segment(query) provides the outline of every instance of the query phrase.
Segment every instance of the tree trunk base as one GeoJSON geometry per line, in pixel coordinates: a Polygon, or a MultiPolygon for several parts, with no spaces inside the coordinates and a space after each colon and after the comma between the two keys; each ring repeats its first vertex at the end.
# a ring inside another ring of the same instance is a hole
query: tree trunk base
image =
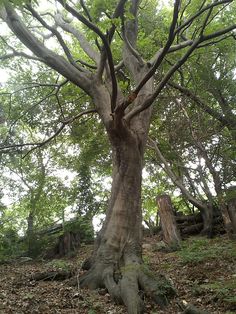
{"type": "Polygon", "coordinates": [[[144,294],[155,301],[159,305],[163,308],[169,303],[169,299],[175,295],[175,291],[169,281],[162,275],[158,275],[156,276],[149,271],[142,263],[133,262],[117,269],[112,265],[108,265],[99,263],[95,263],[90,270],[80,277],[80,287],[83,288],[95,289],[102,288],[106,288],[111,297],[116,304],[124,304],[127,308],[128,314],[135,314],[144,313],[144,304],[141,296],[144,294]]]}

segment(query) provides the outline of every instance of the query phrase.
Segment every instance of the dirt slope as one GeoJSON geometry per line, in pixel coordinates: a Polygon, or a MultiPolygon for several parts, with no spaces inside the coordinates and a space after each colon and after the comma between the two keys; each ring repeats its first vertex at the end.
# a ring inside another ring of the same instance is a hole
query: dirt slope
{"type": "MultiPolygon", "coordinates": [[[[194,305],[213,314],[236,313],[236,244],[227,240],[223,237],[210,240],[199,238],[192,238],[183,242],[182,251],[169,253],[163,252],[158,237],[144,238],[144,261],[153,271],[164,273],[172,280],[177,292],[177,296],[166,309],[161,309],[145,298],[146,313],[159,314],[164,313],[168,314],[181,313],[179,303],[183,301],[194,305]]],[[[113,314],[126,313],[124,306],[115,306],[105,290],[95,291],[80,290],[76,280],[67,279],[63,281],[45,280],[38,281],[32,280],[31,276],[39,272],[54,270],[71,270],[77,275],[77,265],[81,265],[86,256],[90,254],[92,246],[83,246],[76,257],[62,260],[25,262],[18,260],[17,262],[0,266],[0,314],[14,313],[19,314],[27,313],[32,314],[36,313],[49,314],[54,313],[83,314],[113,314]],[[71,287],[72,282],[77,285],[71,287]]]]}

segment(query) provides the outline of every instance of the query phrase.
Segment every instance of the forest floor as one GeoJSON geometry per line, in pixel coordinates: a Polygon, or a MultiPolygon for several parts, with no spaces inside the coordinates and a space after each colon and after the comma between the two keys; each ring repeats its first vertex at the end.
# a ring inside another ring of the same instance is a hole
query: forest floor
{"type": "MultiPolygon", "coordinates": [[[[178,294],[166,309],[162,309],[148,299],[144,300],[146,307],[145,313],[150,314],[159,313],[176,314],[182,312],[178,304],[183,301],[194,305],[201,309],[213,314],[236,313],[236,243],[229,241],[223,236],[212,239],[206,239],[199,237],[193,237],[183,242],[181,250],[169,253],[160,251],[160,242],[157,237],[145,237],[143,248],[144,254],[144,263],[154,272],[161,272],[170,278],[178,294]]],[[[79,290],[79,286],[71,286],[71,278],[61,281],[49,280],[51,281],[42,280],[38,281],[32,280],[32,275],[43,271],[77,269],[84,259],[89,256],[93,246],[85,245],[80,248],[77,257],[48,261],[33,261],[25,262],[21,260],[0,266],[0,314],[16,313],[20,314],[25,313],[34,314],[38,313],[47,314],[55,313],[82,314],[125,314],[127,310],[122,306],[114,305],[108,294],[105,290],[90,291],[86,290],[79,290]]]]}

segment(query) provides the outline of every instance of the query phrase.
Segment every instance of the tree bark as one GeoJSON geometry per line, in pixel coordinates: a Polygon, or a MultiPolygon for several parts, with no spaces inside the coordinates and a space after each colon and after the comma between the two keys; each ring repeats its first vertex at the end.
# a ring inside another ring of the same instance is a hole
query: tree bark
{"type": "Polygon", "coordinates": [[[205,160],[207,166],[212,176],[216,193],[217,195],[218,204],[221,212],[224,223],[225,229],[229,238],[234,238],[236,234],[235,234],[232,221],[228,210],[228,205],[225,197],[224,194],[222,186],[222,182],[219,174],[217,170],[213,167],[212,163],[207,154],[207,153],[201,143],[199,141],[198,146],[201,155],[205,160]]]}
{"type": "Polygon", "coordinates": [[[34,254],[34,222],[34,216],[32,211],[31,211],[28,216],[27,221],[27,232],[28,248],[28,256],[33,256],[34,254]]]}
{"type": "Polygon", "coordinates": [[[203,227],[202,234],[207,236],[210,237],[212,236],[213,218],[213,202],[212,200],[211,195],[212,194],[206,193],[209,201],[209,205],[207,206],[206,202],[201,201],[197,199],[191,194],[181,181],[175,174],[172,170],[167,161],[161,152],[156,142],[150,139],[149,138],[149,142],[151,142],[152,146],[161,162],[164,164],[164,168],[163,168],[166,173],[177,187],[179,187],[183,195],[188,201],[199,209],[203,219],[203,227]]]}
{"type": "Polygon", "coordinates": [[[157,198],[157,203],[159,208],[159,212],[161,224],[161,227],[163,232],[164,240],[168,245],[169,246],[174,248],[178,248],[181,240],[179,232],[174,214],[170,197],[167,195],[162,195],[158,197],[157,198]]]}
{"type": "Polygon", "coordinates": [[[228,210],[229,214],[232,224],[233,233],[236,235],[236,187],[234,186],[230,187],[226,193],[226,195],[228,206],[228,210]]]}
{"type": "Polygon", "coordinates": [[[161,305],[165,305],[167,301],[167,295],[173,294],[173,290],[168,282],[163,277],[160,283],[156,282],[151,276],[144,272],[142,258],[142,223],[141,200],[141,186],[143,155],[143,142],[134,133],[127,129],[123,128],[123,132],[110,132],[109,136],[113,150],[113,179],[110,203],[106,215],[106,219],[98,237],[93,255],[89,264],[87,264],[88,272],[80,278],[80,282],[81,286],[93,289],[105,286],[116,303],[124,303],[127,307],[129,314],[143,313],[143,303],[138,293],[140,288],[150,295],[161,305]]]}

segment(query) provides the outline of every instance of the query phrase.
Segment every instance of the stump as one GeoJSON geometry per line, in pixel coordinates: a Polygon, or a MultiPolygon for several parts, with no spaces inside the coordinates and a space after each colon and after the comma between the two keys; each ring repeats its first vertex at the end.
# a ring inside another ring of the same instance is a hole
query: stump
{"type": "Polygon", "coordinates": [[[177,225],[173,210],[173,209],[170,197],[167,195],[162,195],[158,197],[157,198],[157,204],[159,208],[159,211],[161,226],[163,233],[163,239],[165,243],[169,246],[174,248],[178,248],[181,240],[180,234],[177,225]]]}
{"type": "Polygon", "coordinates": [[[55,249],[55,255],[57,255],[60,257],[69,255],[76,251],[80,246],[80,237],[79,233],[71,232],[73,231],[68,231],[59,237],[58,242],[55,249]]]}

